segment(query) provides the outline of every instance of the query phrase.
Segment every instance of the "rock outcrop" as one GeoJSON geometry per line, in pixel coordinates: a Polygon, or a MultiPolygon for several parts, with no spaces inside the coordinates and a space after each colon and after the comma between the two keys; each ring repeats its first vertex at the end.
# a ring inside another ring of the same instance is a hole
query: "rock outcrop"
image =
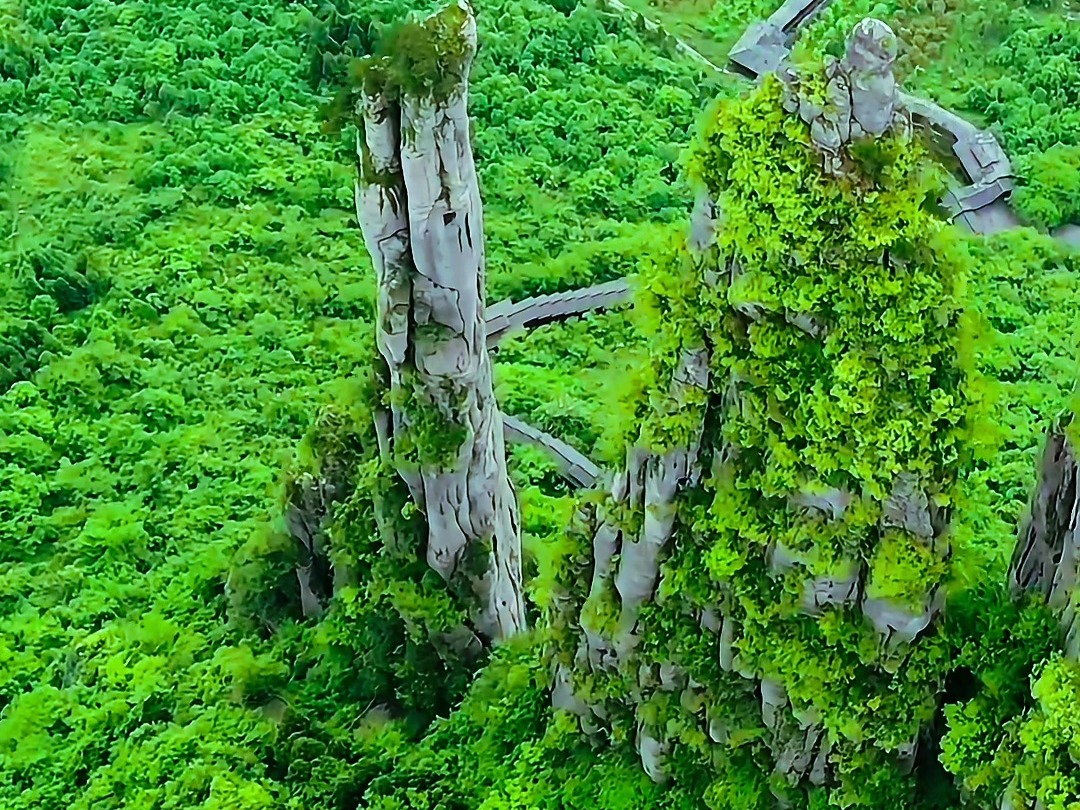
{"type": "Polygon", "coordinates": [[[483,310],[485,261],[482,206],[470,141],[467,96],[468,73],[476,46],[475,22],[470,9],[460,2],[418,24],[440,60],[438,88],[397,90],[389,80],[380,81],[381,64],[373,63],[357,104],[363,132],[357,147],[361,173],[356,189],[356,211],[378,279],[378,348],[388,367],[390,413],[381,421],[381,443],[428,521],[427,561],[445,580],[465,576],[478,601],[475,624],[487,639],[500,640],[525,627],[521,580],[519,513],[506,465],[502,417],[494,397],[483,310]]]}
{"type": "Polygon", "coordinates": [[[296,570],[300,592],[302,612],[305,618],[319,616],[332,593],[331,580],[333,568],[328,558],[326,545],[326,532],[333,504],[341,497],[341,486],[335,482],[306,473],[293,484],[290,501],[286,506],[285,521],[290,534],[296,542],[300,557],[296,570]]]}
{"type": "Polygon", "coordinates": [[[1080,591],[1077,585],[1080,574],[1080,472],[1076,452],[1075,434],[1070,435],[1070,427],[1058,424],[1048,434],[1042,457],[1038,484],[1026,519],[1022,527],[1009,572],[1010,585],[1015,593],[1028,592],[1040,594],[1059,618],[1061,624],[1066,654],[1073,660],[1080,661],[1080,618],[1077,613],[1080,591]]]}
{"type": "MultiPolygon", "coordinates": [[[[611,479],[607,505],[592,524],[592,571],[587,604],[610,604],[616,613],[602,626],[590,611],[579,617],[582,640],[573,663],[579,674],[632,668],[641,609],[655,598],[663,555],[674,534],[679,496],[684,490],[700,483],[703,470],[699,458],[704,420],[703,416],[687,445],[651,452],[638,444],[628,450],[626,467],[611,479]],[[626,522],[626,515],[638,516],[633,526],[626,522]]],[[[703,346],[685,350],[672,377],[670,392],[675,401],[689,405],[691,399],[709,388],[708,350],[703,346]]],[[[592,734],[607,717],[605,706],[583,700],[574,693],[572,672],[564,665],[558,665],[554,675],[553,706],[578,713],[583,730],[592,734]]],[[[635,743],[645,771],[657,782],[665,781],[664,757],[670,747],[661,733],[639,716],[636,724],[635,743]]],[[[699,254],[711,244],[715,207],[704,197],[698,203],[687,240],[688,249],[699,254]]],[[[660,685],[664,689],[674,682],[676,670],[665,664],[661,666],[660,685]]],[[[640,690],[652,686],[650,673],[642,672],[637,679],[640,690]]],[[[633,705],[642,696],[638,690],[627,697],[633,705]]]]}
{"type": "MultiPolygon", "coordinates": [[[[919,432],[921,446],[902,456],[880,455],[890,472],[854,462],[862,412],[848,405],[841,419],[795,422],[800,411],[820,413],[836,405],[837,380],[851,372],[870,387],[892,385],[904,399],[904,375],[863,363],[867,343],[884,353],[896,347],[857,316],[861,294],[830,274],[834,263],[851,261],[825,248],[810,261],[778,250],[762,258],[740,248],[744,224],[722,209],[726,185],[754,164],[732,144],[734,124],[704,136],[723,181],[708,173],[678,266],[661,269],[657,289],[681,290],[660,304],[657,343],[665,353],[643,407],[660,409],[678,440],[650,446],[643,433],[631,447],[588,531],[592,562],[585,599],[575,639],[557,651],[553,705],[577,714],[586,733],[604,727],[635,744],[644,769],[656,782],[667,779],[674,745],[696,745],[701,756],[723,757],[732,737],[758,739],[775,765],[771,784],[778,802],[815,787],[857,789],[842,763],[867,754],[884,769],[911,770],[925,712],[939,686],[932,676],[909,674],[905,663],[938,642],[929,631],[942,609],[950,555],[948,509],[957,470],[930,457],[933,441],[952,442],[948,430],[919,432]],[[878,683],[918,680],[905,707],[882,686],[892,734],[877,739],[868,721],[851,721],[852,733],[836,723],[836,693],[822,674],[844,657],[878,683]],[[797,379],[823,378],[822,388],[793,391],[771,370],[780,366],[797,379]],[[776,289],[801,282],[816,289],[804,305],[776,289]]],[[[868,19],[856,27],[844,59],[830,62],[823,79],[786,74],[780,102],[804,121],[810,145],[828,173],[858,180],[865,168],[853,146],[878,138],[911,135],[912,124],[893,75],[896,41],[884,22],[868,19]]],[[[946,368],[953,360],[955,319],[951,301],[918,312],[933,334],[929,363],[946,368]]],[[[781,202],[766,195],[765,203],[739,210],[761,231],[775,226],[790,240],[796,226],[777,215],[781,202]]],[[[868,275],[881,269],[916,301],[911,274],[886,248],[866,259],[868,275]]],[[[944,257],[934,268],[946,293],[954,266],[944,257]]],[[[831,212],[846,239],[854,226],[843,211],[831,212]]],[[[860,406],[890,410],[878,400],[860,406]]]]}
{"type": "Polygon", "coordinates": [[[823,154],[825,171],[837,176],[846,170],[845,149],[853,142],[863,138],[880,136],[891,130],[910,129],[910,118],[903,105],[893,71],[897,53],[897,39],[886,23],[873,19],[865,19],[854,28],[843,60],[827,59],[825,68],[827,101],[825,105],[815,104],[798,91],[798,75],[788,68],[783,77],[790,88],[784,107],[788,112],[795,113],[810,126],[810,137],[816,148],[823,154]]]}

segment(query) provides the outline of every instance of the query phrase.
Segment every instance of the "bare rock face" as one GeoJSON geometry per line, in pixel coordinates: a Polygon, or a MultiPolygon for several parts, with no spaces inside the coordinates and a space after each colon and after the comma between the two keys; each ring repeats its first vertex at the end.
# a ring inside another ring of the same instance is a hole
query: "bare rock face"
{"type": "Polygon", "coordinates": [[[775,771],[792,785],[805,778],[815,785],[822,785],[826,781],[828,766],[828,754],[831,749],[826,731],[813,713],[794,711],[786,692],[781,684],[767,678],[760,682],[763,721],[770,734],[770,746],[776,761],[775,771]]]}
{"type": "Polygon", "coordinates": [[[913,611],[907,607],[886,599],[865,596],[861,604],[862,611],[882,637],[886,649],[894,652],[911,643],[928,628],[944,606],[945,592],[939,588],[926,595],[921,610],[913,611]]]}
{"type": "Polygon", "coordinates": [[[294,491],[285,511],[285,519],[289,532],[296,542],[301,553],[301,559],[296,569],[303,615],[308,618],[320,615],[332,590],[330,579],[332,568],[327,557],[325,545],[325,535],[332,505],[340,497],[340,488],[335,482],[306,474],[294,483],[294,491]]]}
{"type": "Polygon", "coordinates": [[[667,775],[663,768],[663,758],[668,752],[669,746],[659,741],[645,730],[641,728],[638,733],[637,740],[637,748],[642,761],[643,768],[649,777],[656,783],[662,783],[667,781],[667,775]]]}
{"type": "MultiPolygon", "coordinates": [[[[630,661],[637,645],[638,616],[642,607],[654,598],[663,553],[674,533],[677,497],[683,488],[696,482],[701,474],[697,459],[700,438],[689,446],[655,454],[635,447],[629,451],[627,469],[614,477],[611,489],[612,502],[643,515],[639,532],[629,533],[614,515],[602,516],[595,529],[593,541],[593,571],[589,599],[595,601],[614,594],[619,599],[614,627],[599,628],[583,615],[581,625],[583,640],[574,665],[584,670],[613,669],[630,661]]],[[[605,710],[600,705],[587,705],[564,686],[570,675],[558,670],[552,704],[580,715],[582,728],[589,734],[599,730],[593,718],[605,719],[605,710]]],[[[657,782],[666,780],[662,759],[670,746],[660,742],[646,726],[640,725],[635,739],[644,770],[657,782]]],[[[657,673],[639,671],[638,688],[675,691],[683,686],[683,673],[671,663],[662,664],[657,673]]],[[[707,386],[707,365],[698,352],[687,352],[675,376],[673,386],[707,386]]]]}
{"type": "MultiPolygon", "coordinates": [[[[1037,487],[1021,529],[1009,570],[1009,583],[1014,594],[1029,592],[1041,595],[1059,620],[1065,657],[1073,661],[1080,661],[1080,586],[1080,465],[1077,460],[1075,432],[1076,422],[1074,417],[1070,423],[1055,423],[1048,433],[1041,460],[1037,487]]],[[[1013,794],[1016,784],[1016,777],[1001,797],[999,810],[1017,810],[1017,801],[1013,794]]],[[[1037,799],[1032,810],[1047,810],[1042,801],[1037,799]]]]}
{"type": "Polygon", "coordinates": [[[893,69],[897,54],[897,40],[891,29],[879,20],[865,19],[857,25],[849,42],[847,53],[841,67],[848,77],[851,99],[851,137],[883,135],[892,125],[899,108],[898,91],[893,69]]]}
{"type": "Polygon", "coordinates": [[[920,488],[918,478],[908,473],[901,473],[896,479],[889,497],[884,504],[883,526],[898,528],[908,531],[920,538],[930,540],[934,534],[931,518],[929,500],[925,492],[920,488]]]}
{"type": "Polygon", "coordinates": [[[801,604],[802,609],[809,615],[820,615],[825,608],[852,604],[858,599],[863,573],[862,566],[854,560],[849,560],[838,570],[830,575],[816,577],[808,581],[804,586],[801,604]]]}
{"type": "Polygon", "coordinates": [[[340,561],[336,564],[330,560],[328,534],[334,511],[352,489],[349,468],[351,463],[337,453],[332,451],[321,454],[318,472],[304,472],[287,483],[284,516],[286,528],[295,542],[298,555],[295,570],[298,582],[302,612],[305,618],[312,618],[320,615],[331,598],[340,588],[348,584],[352,575],[340,561]]]}
{"type": "MultiPolygon", "coordinates": [[[[631,460],[629,502],[643,511],[643,523],[640,536],[624,539],[620,549],[621,563],[613,583],[620,597],[621,611],[615,648],[623,658],[632,649],[639,610],[655,591],[662,551],[672,536],[675,519],[675,501],[680,488],[695,481],[700,473],[697,462],[700,440],[684,448],[676,448],[662,454],[634,453],[631,460]]],[[[704,388],[707,384],[707,370],[703,362],[704,350],[686,353],[674,384],[690,384],[704,388]],[[705,379],[699,377],[704,371],[705,379]]]]}
{"type": "Polygon", "coordinates": [[[485,637],[498,641],[525,626],[520,567],[519,511],[506,467],[502,418],[494,398],[483,311],[485,262],[482,206],[470,142],[467,109],[467,78],[476,43],[475,22],[470,9],[461,2],[425,21],[425,31],[445,38],[443,51],[463,55],[452,66],[457,83],[449,93],[396,94],[368,83],[357,106],[364,128],[357,154],[362,168],[356,191],[357,214],[378,279],[378,348],[389,369],[391,415],[383,421],[382,443],[428,524],[427,561],[445,579],[466,575],[479,602],[476,624],[485,637]],[[481,571],[461,571],[465,559],[479,556],[481,571]]]}
{"type": "Polygon", "coordinates": [[[1060,618],[1066,653],[1073,660],[1080,660],[1080,619],[1077,614],[1080,591],[1077,584],[1080,573],[1080,487],[1078,483],[1078,464],[1074,441],[1063,426],[1058,424],[1049,432],[1042,458],[1038,486],[1016,547],[1009,572],[1010,583],[1015,593],[1027,591],[1041,594],[1060,618]]]}
{"type": "Polygon", "coordinates": [[[832,487],[804,485],[799,491],[789,497],[789,505],[810,514],[817,513],[830,519],[836,520],[842,517],[853,499],[851,493],[832,487]]]}
{"type": "Polygon", "coordinates": [[[895,127],[910,130],[910,118],[905,110],[893,71],[897,53],[897,40],[889,26],[879,20],[866,18],[856,26],[849,41],[846,54],[841,61],[830,60],[826,65],[826,103],[822,105],[811,102],[799,89],[799,79],[790,69],[783,77],[787,85],[786,110],[798,114],[810,127],[811,140],[824,157],[824,167],[830,174],[844,173],[846,147],[860,138],[881,136],[895,127]]]}

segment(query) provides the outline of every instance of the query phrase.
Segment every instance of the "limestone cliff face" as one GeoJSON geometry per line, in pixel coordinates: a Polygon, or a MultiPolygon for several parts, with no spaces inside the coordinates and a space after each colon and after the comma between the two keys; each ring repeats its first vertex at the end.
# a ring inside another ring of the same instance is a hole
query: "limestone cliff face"
{"type": "Polygon", "coordinates": [[[1010,568],[1009,581],[1015,593],[1026,591],[1038,593],[1045,597],[1061,623],[1066,654],[1073,660],[1080,660],[1080,619],[1077,615],[1078,588],[1077,583],[1080,572],[1080,478],[1075,444],[1063,426],[1057,424],[1048,435],[1042,458],[1038,487],[1032,500],[1030,511],[1021,531],[1010,568]]]}
{"type": "Polygon", "coordinates": [[[457,82],[448,93],[414,92],[392,93],[384,88],[366,86],[358,106],[364,133],[357,146],[362,171],[356,189],[356,210],[378,279],[378,348],[388,367],[391,409],[381,421],[381,443],[428,521],[427,563],[446,580],[465,576],[478,600],[476,625],[481,634],[496,641],[525,627],[521,582],[519,513],[515,494],[507,474],[502,417],[494,398],[483,311],[485,259],[482,206],[470,142],[467,109],[467,76],[476,45],[475,23],[470,10],[461,3],[429,19],[427,29],[449,39],[447,52],[458,54],[453,74],[457,82]]]}

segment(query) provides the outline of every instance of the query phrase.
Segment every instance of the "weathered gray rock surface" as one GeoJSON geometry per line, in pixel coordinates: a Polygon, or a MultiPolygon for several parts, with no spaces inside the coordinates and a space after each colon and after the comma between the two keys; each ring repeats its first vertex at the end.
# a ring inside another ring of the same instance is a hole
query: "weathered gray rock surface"
{"type": "Polygon", "coordinates": [[[294,491],[285,511],[285,521],[290,534],[297,541],[301,558],[296,568],[296,573],[300,591],[302,612],[305,617],[314,617],[322,613],[325,603],[332,591],[331,574],[332,568],[326,554],[326,531],[332,505],[341,496],[340,483],[306,474],[294,483],[294,491]]]}
{"type": "Polygon", "coordinates": [[[475,20],[463,2],[464,23],[456,35],[465,52],[457,87],[445,98],[406,95],[399,100],[378,91],[364,95],[359,105],[364,133],[357,152],[363,171],[355,189],[357,214],[378,279],[378,349],[387,363],[393,405],[382,442],[428,522],[427,561],[445,579],[454,576],[467,553],[479,547],[486,558],[483,572],[471,582],[480,604],[477,626],[490,639],[502,639],[524,628],[518,505],[506,469],[503,420],[494,399],[483,312],[485,263],[482,206],[470,142],[467,109],[467,76],[476,45],[475,20]],[[445,458],[430,458],[425,442],[459,440],[445,458]],[[403,441],[419,444],[420,461],[404,460],[398,451],[403,441]]]}
{"type": "Polygon", "coordinates": [[[855,26],[843,60],[830,60],[826,62],[827,104],[821,105],[812,103],[799,93],[799,76],[789,69],[783,76],[788,88],[784,109],[796,114],[810,126],[811,142],[823,154],[825,171],[838,176],[846,171],[845,150],[850,143],[863,138],[880,136],[891,130],[910,129],[910,118],[902,103],[893,70],[897,54],[897,40],[891,29],[882,21],[867,18],[855,26]]]}
{"type": "Polygon", "coordinates": [[[1077,585],[1080,574],[1080,468],[1077,460],[1075,440],[1068,434],[1068,428],[1058,425],[1049,432],[1041,460],[1038,487],[1033,497],[1028,515],[1022,527],[1009,572],[1010,584],[1015,592],[1026,591],[1041,594],[1061,621],[1066,654],[1080,662],[1080,619],[1077,614],[1080,591],[1077,585]]]}
{"type": "MultiPolygon", "coordinates": [[[[616,615],[612,626],[598,627],[587,614],[580,617],[582,640],[573,664],[576,669],[594,671],[629,665],[638,641],[638,621],[641,608],[654,598],[663,554],[674,533],[679,493],[699,482],[702,470],[698,458],[704,422],[700,426],[687,445],[656,452],[633,446],[627,453],[627,466],[612,477],[607,511],[601,509],[593,526],[592,573],[588,604],[614,598],[616,615]],[[641,517],[636,530],[629,530],[624,521],[627,511],[641,517]]],[[[602,705],[592,705],[574,694],[572,670],[563,665],[556,667],[553,705],[578,713],[584,732],[594,733],[607,714],[602,705]]],[[[672,396],[681,401],[693,390],[706,390],[709,384],[708,353],[703,347],[685,350],[671,380],[672,396]]],[[[665,781],[664,758],[670,747],[660,731],[639,720],[634,740],[645,771],[657,782],[665,781]]],[[[639,672],[637,689],[675,690],[686,686],[682,699],[695,701],[694,690],[677,668],[665,662],[656,676],[645,667],[639,672]]],[[[706,249],[713,239],[715,207],[705,199],[699,200],[687,239],[692,252],[706,249]]],[[[636,695],[625,696],[637,713],[636,695]]]]}

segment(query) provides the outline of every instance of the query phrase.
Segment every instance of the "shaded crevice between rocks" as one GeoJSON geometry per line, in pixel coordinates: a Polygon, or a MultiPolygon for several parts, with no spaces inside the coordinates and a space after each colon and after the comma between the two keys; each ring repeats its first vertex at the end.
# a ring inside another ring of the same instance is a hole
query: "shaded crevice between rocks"
{"type": "Polygon", "coordinates": [[[333,506],[344,497],[343,482],[315,476],[308,473],[293,482],[284,515],[287,529],[297,544],[300,558],[295,569],[299,588],[302,614],[306,618],[320,616],[337,587],[342,574],[329,561],[326,536],[333,506]]]}

